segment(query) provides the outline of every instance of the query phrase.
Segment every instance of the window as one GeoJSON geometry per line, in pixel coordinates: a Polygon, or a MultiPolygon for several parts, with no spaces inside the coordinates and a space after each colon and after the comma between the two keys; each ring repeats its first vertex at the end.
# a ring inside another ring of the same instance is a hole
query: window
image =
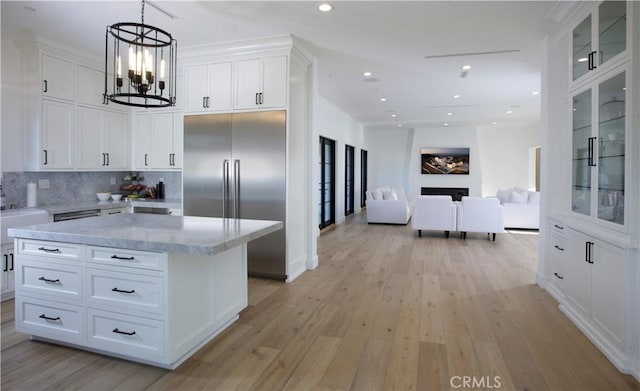
{"type": "Polygon", "coordinates": [[[319,196],[319,228],[322,229],[330,225],[335,223],[335,141],[321,136],[320,139],[320,171],[319,196]]]}
{"type": "Polygon", "coordinates": [[[361,185],[360,204],[363,209],[366,205],[366,201],[367,179],[368,175],[367,174],[367,158],[368,152],[365,150],[361,150],[361,185]]]}
{"type": "Polygon", "coordinates": [[[354,213],[354,199],[355,177],[354,179],[355,171],[355,148],[352,146],[346,145],[345,150],[345,217],[354,213]]]}

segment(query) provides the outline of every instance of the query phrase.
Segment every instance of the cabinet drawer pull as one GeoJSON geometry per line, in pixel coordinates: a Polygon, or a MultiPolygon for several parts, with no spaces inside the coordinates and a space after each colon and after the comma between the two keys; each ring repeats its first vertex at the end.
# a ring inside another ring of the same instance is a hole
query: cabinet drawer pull
{"type": "Polygon", "coordinates": [[[110,164],[110,158],[109,153],[104,154],[106,155],[106,166],[109,166],[110,164]]]}
{"type": "Polygon", "coordinates": [[[43,92],[46,93],[48,92],[48,81],[46,80],[44,80],[44,88],[43,92]]]}
{"type": "Polygon", "coordinates": [[[53,279],[48,279],[43,276],[42,276],[38,278],[38,280],[50,283],[53,283],[60,284],[60,280],[59,279],[51,280],[53,279]]]}
{"type": "Polygon", "coordinates": [[[43,150],[44,154],[44,160],[43,165],[47,165],[48,163],[48,153],[46,149],[43,150]]]}
{"type": "Polygon", "coordinates": [[[558,229],[563,230],[564,228],[565,227],[555,224],[554,223],[554,227],[558,229]]]}
{"type": "Polygon", "coordinates": [[[130,257],[121,257],[117,255],[113,255],[112,254],[111,259],[126,260],[133,260],[136,258],[132,256],[130,257]]]}
{"type": "Polygon", "coordinates": [[[255,96],[255,104],[258,105],[259,105],[259,93],[256,93],[255,96]]]}
{"type": "Polygon", "coordinates": [[[11,271],[15,270],[14,269],[14,254],[12,253],[10,253],[11,265],[9,269],[11,271]]]}
{"type": "Polygon", "coordinates": [[[52,249],[47,248],[43,247],[39,247],[38,250],[48,252],[52,252],[59,253],[61,252],[58,248],[52,249]]]}
{"type": "Polygon", "coordinates": [[[262,106],[263,102],[263,92],[260,92],[259,95],[259,102],[262,106]]]}
{"type": "Polygon", "coordinates": [[[561,276],[556,272],[552,273],[559,279],[561,280],[565,278],[561,276]]]}
{"type": "Polygon", "coordinates": [[[554,249],[555,248],[561,251],[564,251],[564,248],[557,246],[559,245],[554,245],[554,249]]]}
{"type": "Polygon", "coordinates": [[[131,336],[136,334],[136,332],[135,331],[129,332],[121,331],[117,329],[119,328],[116,328],[111,332],[115,333],[127,335],[131,336]]]}
{"type": "Polygon", "coordinates": [[[148,154],[145,154],[144,157],[144,165],[147,166],[148,166],[148,154]]]}
{"type": "Polygon", "coordinates": [[[49,317],[44,314],[41,314],[39,317],[39,318],[44,319],[48,321],[59,321],[62,319],[59,317],[54,317],[56,318],[49,317]]]}
{"type": "Polygon", "coordinates": [[[6,254],[4,254],[4,262],[3,271],[6,272],[8,271],[8,255],[6,254]]]}
{"type": "Polygon", "coordinates": [[[205,108],[206,108],[206,97],[203,97],[202,100],[202,107],[205,108]]]}
{"type": "Polygon", "coordinates": [[[115,287],[111,289],[113,290],[111,291],[121,293],[131,294],[135,293],[135,290],[121,290],[116,287],[115,287]]]}

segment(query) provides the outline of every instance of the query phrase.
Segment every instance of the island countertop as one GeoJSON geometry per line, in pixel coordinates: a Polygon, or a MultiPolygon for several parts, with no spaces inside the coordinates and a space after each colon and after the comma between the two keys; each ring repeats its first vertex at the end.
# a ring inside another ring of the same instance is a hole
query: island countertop
{"type": "Polygon", "coordinates": [[[187,253],[199,255],[213,255],[283,228],[283,222],[273,221],[200,217],[144,214],[118,214],[116,215],[96,217],[8,229],[8,235],[17,238],[84,244],[116,248],[178,253],[187,253]]]}

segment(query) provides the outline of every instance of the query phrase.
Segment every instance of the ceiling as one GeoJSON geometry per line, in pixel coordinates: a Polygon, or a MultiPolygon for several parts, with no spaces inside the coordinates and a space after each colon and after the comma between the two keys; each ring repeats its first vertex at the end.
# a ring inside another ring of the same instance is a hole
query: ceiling
{"type": "MultiPolygon", "coordinates": [[[[542,39],[554,25],[552,16],[557,10],[559,2],[549,1],[332,1],[333,11],[325,13],[318,11],[318,1],[167,1],[157,0],[145,6],[145,22],[170,31],[181,47],[291,33],[306,42],[318,61],[318,91],[326,99],[368,127],[462,126],[509,125],[529,125],[539,119],[541,94],[532,95],[532,91],[540,91],[542,39]],[[177,18],[171,19],[152,5],[160,7],[177,18]],[[473,66],[463,78],[462,64],[473,66]],[[367,78],[362,75],[366,70],[373,74],[367,78]]],[[[2,39],[13,39],[28,30],[47,40],[103,55],[105,27],[116,22],[137,22],[140,18],[140,1],[5,1],[1,3],[2,39]]]]}

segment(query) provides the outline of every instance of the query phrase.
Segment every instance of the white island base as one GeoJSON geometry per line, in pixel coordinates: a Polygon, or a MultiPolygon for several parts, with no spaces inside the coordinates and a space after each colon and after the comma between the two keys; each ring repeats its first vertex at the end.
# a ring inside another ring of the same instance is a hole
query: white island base
{"type": "Polygon", "coordinates": [[[44,340],[169,369],[174,369],[238,318],[240,311],[247,306],[247,242],[281,228],[283,223],[276,222],[185,217],[137,216],[130,217],[112,216],[87,219],[75,224],[55,223],[10,230],[16,238],[16,331],[32,334],[33,339],[44,340]]]}
{"type": "MultiPolygon", "coordinates": [[[[16,300],[16,331],[32,334],[33,339],[62,344],[173,370],[237,319],[239,312],[247,306],[247,276],[246,243],[218,254],[206,256],[183,253],[155,253],[84,246],[89,256],[79,269],[70,260],[68,265],[48,259],[45,263],[36,256],[25,255],[16,275],[22,289],[16,300]],[[157,263],[157,270],[135,268],[123,261],[123,265],[93,263],[101,253],[109,253],[107,260],[113,255],[125,258],[151,255],[157,263]],[[84,274],[84,297],[77,297],[78,301],[58,298],[58,294],[63,295],[73,284],[64,282],[84,274]],[[61,280],[63,283],[51,283],[43,280],[61,280]]],[[[40,247],[60,248],[56,243],[49,243],[20,240],[23,249],[33,243],[40,247]]]]}

